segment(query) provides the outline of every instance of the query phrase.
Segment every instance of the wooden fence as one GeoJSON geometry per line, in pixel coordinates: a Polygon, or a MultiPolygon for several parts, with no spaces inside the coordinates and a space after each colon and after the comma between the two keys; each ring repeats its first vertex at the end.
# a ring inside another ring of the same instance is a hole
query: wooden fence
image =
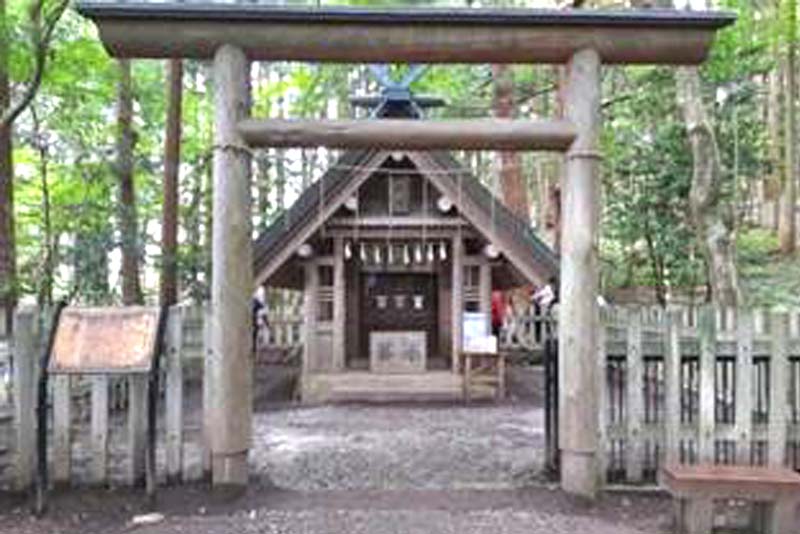
{"type": "MultiPolygon", "coordinates": [[[[50,377],[48,396],[48,457],[51,479],[54,484],[86,483],[99,485],[140,483],[144,477],[147,424],[147,376],[56,375],[50,377]]],[[[170,310],[160,371],[157,434],[158,448],[157,469],[161,479],[171,481],[195,479],[203,475],[199,461],[185,461],[186,456],[199,458],[201,445],[201,419],[196,417],[188,422],[184,420],[187,380],[199,386],[202,376],[204,345],[204,309],[198,306],[176,306],[170,310]]],[[[14,338],[13,423],[9,447],[15,468],[5,477],[5,485],[23,489],[31,486],[35,476],[36,454],[36,395],[47,314],[26,308],[17,312],[14,338]]]]}
{"type": "Polygon", "coordinates": [[[610,308],[601,311],[604,324],[599,360],[600,421],[603,467],[608,483],[653,483],[663,462],[777,465],[788,465],[800,470],[800,311],[784,312],[682,308],[666,312],[660,309],[610,308]]]}
{"type": "MultiPolygon", "coordinates": [[[[694,462],[786,464],[800,469],[800,313],[682,308],[672,310],[604,307],[601,349],[598,354],[599,418],[603,468],[608,483],[638,484],[656,481],[657,468],[665,462],[694,462]]],[[[139,479],[143,468],[142,445],[144,441],[142,385],[129,379],[79,378],[53,380],[51,384],[50,458],[54,478],[60,482],[127,483],[139,479]]],[[[179,306],[170,310],[165,351],[161,364],[161,392],[158,428],[158,470],[160,481],[193,480],[208,471],[202,428],[202,406],[208,394],[202,382],[208,308],[179,306]]],[[[13,437],[6,445],[7,455],[14,458],[16,487],[29,487],[35,463],[35,388],[41,344],[41,326],[30,310],[18,313],[14,342],[13,437]]],[[[549,319],[530,312],[509,318],[500,340],[506,346],[537,350],[545,340],[540,324],[549,319]]],[[[267,347],[282,348],[299,346],[303,336],[298,316],[270,316],[270,332],[262,338],[267,347]]]]}

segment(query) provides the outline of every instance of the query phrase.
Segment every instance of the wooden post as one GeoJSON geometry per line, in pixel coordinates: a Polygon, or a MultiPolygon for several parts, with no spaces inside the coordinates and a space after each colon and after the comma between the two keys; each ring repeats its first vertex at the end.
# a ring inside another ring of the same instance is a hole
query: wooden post
{"type": "Polygon", "coordinates": [[[143,374],[135,374],[128,377],[129,389],[128,421],[130,465],[129,480],[132,485],[139,486],[143,485],[145,481],[145,476],[147,444],[147,428],[148,376],[143,374]]]}
{"type": "Polygon", "coordinates": [[[56,485],[69,484],[71,468],[71,435],[70,431],[71,417],[71,397],[70,393],[71,375],[56,375],[52,377],[53,399],[53,480],[56,485]]]}
{"type": "Polygon", "coordinates": [[[183,419],[183,391],[182,348],[183,308],[179,306],[172,306],[169,311],[166,335],[165,366],[166,375],[165,394],[165,410],[167,482],[171,484],[181,482],[183,457],[183,449],[182,445],[183,437],[182,429],[183,419]]]}
{"type": "Polygon", "coordinates": [[[698,455],[700,463],[714,463],[715,427],[715,377],[716,355],[716,312],[714,306],[706,306],[701,309],[698,327],[700,339],[699,382],[699,396],[698,455]]]}
{"type": "Polygon", "coordinates": [[[341,237],[334,237],[333,292],[333,330],[332,365],[334,371],[343,371],[345,367],[345,338],[346,334],[345,313],[345,301],[346,289],[345,285],[344,242],[341,237]]]}
{"type": "Polygon", "coordinates": [[[561,268],[559,318],[560,401],[559,406],[562,488],[569,493],[594,498],[598,489],[597,434],[598,423],[596,381],[596,362],[599,322],[597,245],[600,201],[597,147],[600,127],[600,58],[595,50],[585,49],[575,53],[568,65],[564,96],[565,118],[577,126],[578,136],[567,153],[562,191],[562,211],[571,221],[563,229],[561,245],[561,268]]]}
{"type": "Polygon", "coordinates": [[[680,334],[682,322],[682,312],[675,310],[671,310],[668,315],[667,322],[667,331],[665,335],[665,416],[665,464],[669,466],[678,464],[680,460],[680,427],[681,391],[680,377],[682,358],[680,343],[680,334]]]}
{"type": "Polygon", "coordinates": [[[750,465],[752,434],[752,382],[753,360],[753,314],[742,307],[738,311],[736,319],[737,342],[737,355],[735,409],[735,422],[737,442],[737,463],[743,465],[750,465]]]}
{"type": "Polygon", "coordinates": [[[491,295],[492,291],[491,282],[491,267],[488,260],[486,258],[482,258],[479,268],[479,294],[480,312],[486,315],[487,321],[487,332],[491,332],[491,325],[492,321],[491,314],[491,295]]]}
{"type": "Polygon", "coordinates": [[[208,300],[202,310],[203,324],[203,360],[204,366],[203,370],[202,393],[203,398],[202,402],[203,410],[203,447],[202,464],[203,480],[211,480],[211,436],[213,432],[213,426],[211,417],[213,400],[212,389],[215,359],[213,357],[213,352],[211,340],[211,327],[213,320],[212,304],[208,300]]]}
{"type": "Polygon", "coordinates": [[[212,403],[209,407],[211,416],[212,478],[214,485],[245,485],[248,479],[247,458],[250,445],[252,410],[252,360],[251,301],[254,288],[252,266],[250,203],[250,159],[248,151],[235,126],[249,114],[249,63],[242,49],[223,44],[216,51],[214,58],[215,130],[212,265],[212,298],[213,306],[211,332],[213,367],[211,390],[212,403]]]}
{"type": "MultiPolygon", "coordinates": [[[[14,406],[14,417],[17,435],[16,486],[19,491],[27,490],[33,483],[36,464],[36,408],[38,384],[36,330],[37,324],[36,313],[32,308],[18,310],[14,317],[15,323],[13,331],[12,348],[14,359],[14,388],[16,399],[14,406]]],[[[0,328],[5,328],[5,321],[0,321],[0,328]]]]}
{"type": "Polygon", "coordinates": [[[643,476],[644,442],[642,433],[644,417],[644,365],[642,351],[642,310],[634,307],[629,310],[628,317],[627,356],[626,360],[627,366],[626,401],[627,406],[626,423],[627,440],[626,455],[626,476],[627,482],[632,483],[640,482],[643,476]]]}
{"type": "Polygon", "coordinates": [[[598,340],[596,358],[597,369],[595,378],[596,382],[598,422],[598,472],[601,482],[607,479],[611,448],[609,440],[609,400],[607,380],[608,366],[608,359],[606,342],[608,323],[607,319],[608,315],[601,312],[598,334],[598,340]]]}
{"type": "Polygon", "coordinates": [[[768,462],[769,467],[783,467],[785,462],[788,411],[787,394],[789,370],[788,321],[788,314],[784,312],[776,312],[771,317],[771,323],[773,343],[770,360],[770,383],[768,426],[769,445],[768,462]]]}
{"type": "Polygon", "coordinates": [[[452,242],[452,250],[451,303],[451,326],[452,344],[452,371],[457,373],[459,370],[459,362],[463,339],[462,327],[463,307],[463,289],[464,271],[463,256],[464,252],[463,247],[463,242],[460,236],[456,236],[452,242]]]}
{"type": "Polygon", "coordinates": [[[317,346],[317,309],[318,299],[319,277],[318,268],[316,263],[312,261],[307,261],[304,266],[304,349],[302,367],[302,371],[304,376],[315,369],[317,358],[316,350],[317,346]]]}
{"type": "Polygon", "coordinates": [[[91,377],[91,449],[92,453],[90,473],[91,481],[95,484],[105,484],[108,480],[108,447],[109,383],[109,375],[96,375],[91,377]]]}

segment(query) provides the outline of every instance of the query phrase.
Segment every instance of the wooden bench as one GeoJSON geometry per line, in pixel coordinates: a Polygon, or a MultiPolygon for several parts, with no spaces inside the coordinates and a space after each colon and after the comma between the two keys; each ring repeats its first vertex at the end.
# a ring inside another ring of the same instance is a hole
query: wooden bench
{"type": "Polygon", "coordinates": [[[465,402],[469,402],[474,397],[474,393],[483,387],[495,387],[496,400],[504,399],[505,395],[505,376],[506,358],[503,352],[475,352],[465,351],[461,353],[462,359],[463,394],[465,402]]]}
{"type": "Polygon", "coordinates": [[[788,469],[763,467],[695,465],[667,467],[663,469],[661,482],[673,496],[676,531],[681,534],[711,534],[713,526],[713,504],[715,500],[726,499],[746,500],[754,504],[754,512],[751,517],[751,531],[767,534],[798,534],[795,512],[800,499],[800,475],[788,469]]]}

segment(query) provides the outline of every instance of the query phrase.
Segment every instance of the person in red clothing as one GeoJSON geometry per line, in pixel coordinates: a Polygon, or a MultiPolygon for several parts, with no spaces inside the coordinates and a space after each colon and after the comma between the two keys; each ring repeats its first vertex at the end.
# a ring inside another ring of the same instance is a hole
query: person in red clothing
{"type": "Polygon", "coordinates": [[[500,332],[504,319],[506,311],[506,302],[504,292],[495,290],[491,293],[491,319],[492,335],[499,337],[500,332]]]}

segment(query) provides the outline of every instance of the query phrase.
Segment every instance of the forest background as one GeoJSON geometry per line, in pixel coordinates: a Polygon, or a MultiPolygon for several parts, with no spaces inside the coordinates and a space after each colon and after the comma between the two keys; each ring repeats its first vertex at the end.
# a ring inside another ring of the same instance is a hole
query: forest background
{"type": "MultiPolygon", "coordinates": [[[[196,61],[117,61],[106,54],[92,25],[78,15],[67,0],[0,0],[0,297],[7,308],[22,300],[47,305],[60,298],[83,304],[202,301],[209,295],[211,227],[213,97],[210,64],[196,61]]],[[[800,259],[797,255],[797,0],[718,0],[707,6],[736,12],[738,23],[720,33],[707,63],[700,69],[664,67],[607,67],[603,72],[601,284],[606,294],[619,294],[634,289],[663,304],[671,294],[763,305],[800,306],[800,259]]],[[[431,117],[551,117],[559,114],[559,67],[544,65],[433,65],[412,87],[415,93],[442,97],[448,106],[430,112],[431,117]]],[[[252,66],[253,116],[339,118],[355,116],[348,97],[378,93],[379,86],[366,65],[263,62],[252,66]]],[[[553,154],[476,152],[457,155],[497,196],[557,247],[559,227],[570,219],[558,209],[561,157],[553,154]]],[[[322,149],[270,150],[253,152],[253,234],[262,231],[334,162],[338,152],[322,149]]],[[[567,7],[563,2],[484,2],[480,7],[567,7]]],[[[453,3],[362,1],[358,5],[457,6],[453,3]]],[[[599,1],[578,3],[580,8],[629,8],[632,4],[599,1]]]]}

